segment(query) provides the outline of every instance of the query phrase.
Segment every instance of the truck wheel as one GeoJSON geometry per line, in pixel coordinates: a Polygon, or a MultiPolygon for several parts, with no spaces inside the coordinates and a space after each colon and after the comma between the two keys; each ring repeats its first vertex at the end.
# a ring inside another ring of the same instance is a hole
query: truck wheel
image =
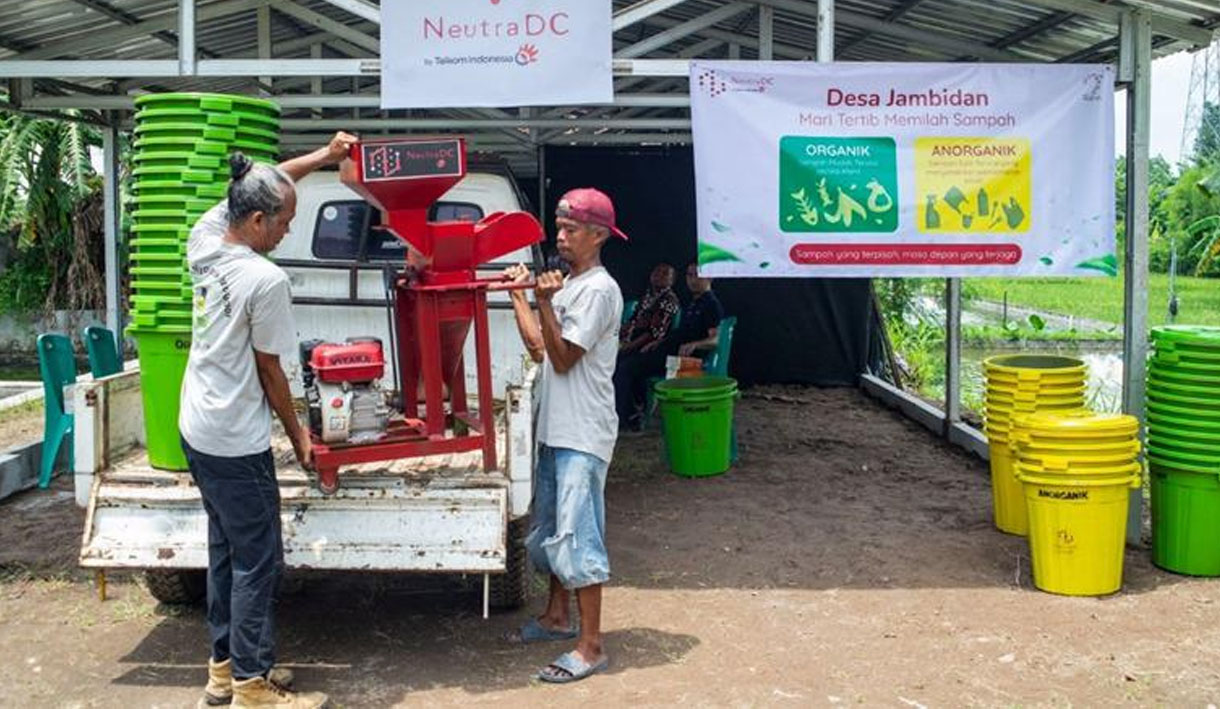
{"type": "Polygon", "coordinates": [[[151,595],[163,604],[186,605],[195,604],[206,595],[206,571],[193,569],[150,569],[145,572],[145,582],[151,595]]]}
{"type": "Polygon", "coordinates": [[[527,596],[527,555],[525,547],[525,541],[529,526],[529,517],[523,517],[509,522],[507,533],[507,550],[506,573],[490,576],[490,605],[493,609],[505,611],[517,609],[524,604],[527,596]]]}

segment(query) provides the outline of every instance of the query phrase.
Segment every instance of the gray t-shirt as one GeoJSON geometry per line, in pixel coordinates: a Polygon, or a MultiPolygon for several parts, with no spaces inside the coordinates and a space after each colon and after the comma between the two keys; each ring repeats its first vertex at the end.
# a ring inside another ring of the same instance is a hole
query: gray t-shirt
{"type": "Polygon", "coordinates": [[[289,277],[276,265],[246,246],[224,242],[228,221],[226,199],[203,215],[190,232],[187,257],[194,283],[192,344],[182,388],[178,429],[192,448],[212,456],[235,457],[262,453],[270,448],[271,411],[257,372],[254,350],[268,354],[289,355],[294,351],[296,334],[292,319],[289,277]]]}
{"type": "Polygon", "coordinates": [[[615,405],[613,379],[618,351],[618,335],[623,305],[620,288],[604,267],[599,266],[577,276],[567,278],[562,289],[553,296],[552,304],[561,327],[563,339],[582,348],[585,352],[571,369],[562,374],[556,372],[549,360],[543,363],[537,436],[540,443],[555,448],[568,448],[591,454],[610,463],[619,429],[615,405]]]}

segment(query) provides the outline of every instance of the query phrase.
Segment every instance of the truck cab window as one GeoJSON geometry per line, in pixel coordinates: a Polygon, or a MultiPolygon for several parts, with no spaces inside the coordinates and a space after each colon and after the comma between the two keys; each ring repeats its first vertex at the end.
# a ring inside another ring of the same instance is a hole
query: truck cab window
{"type": "MultiPolygon", "coordinates": [[[[401,261],[405,259],[405,244],[381,224],[381,212],[360,200],[326,202],[318,211],[312,246],[313,255],[318,259],[340,261],[401,261]]],[[[437,202],[432,205],[428,217],[430,221],[479,221],[484,215],[479,205],[459,202],[437,202]]]]}

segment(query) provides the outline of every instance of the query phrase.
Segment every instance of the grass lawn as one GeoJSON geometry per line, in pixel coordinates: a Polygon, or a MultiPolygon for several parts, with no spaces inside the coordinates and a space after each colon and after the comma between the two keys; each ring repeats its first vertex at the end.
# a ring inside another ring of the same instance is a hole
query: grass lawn
{"type": "MultiPolygon", "coordinates": [[[[1008,304],[1054,313],[1117,323],[1122,322],[1123,302],[1123,279],[1119,277],[1098,277],[1094,278],[1078,278],[970,279],[964,282],[965,296],[971,298],[1000,302],[1007,291],[1008,304]]],[[[1178,324],[1220,325],[1220,280],[1178,276],[1176,285],[1179,303],[1178,324]]],[[[1149,323],[1153,326],[1165,324],[1168,318],[1168,276],[1164,274],[1150,274],[1149,323]]]]}

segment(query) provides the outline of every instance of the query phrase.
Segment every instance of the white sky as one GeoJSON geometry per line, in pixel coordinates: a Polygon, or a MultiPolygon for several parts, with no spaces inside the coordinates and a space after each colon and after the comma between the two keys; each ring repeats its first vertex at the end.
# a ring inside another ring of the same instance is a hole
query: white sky
{"type": "MultiPolygon", "coordinates": [[[[1151,139],[1150,151],[1153,156],[1160,155],[1175,166],[1181,158],[1181,136],[1184,128],[1193,53],[1182,52],[1156,60],[1153,64],[1152,92],[1151,139]]],[[[1126,91],[1116,93],[1116,156],[1125,154],[1126,91]]]]}

